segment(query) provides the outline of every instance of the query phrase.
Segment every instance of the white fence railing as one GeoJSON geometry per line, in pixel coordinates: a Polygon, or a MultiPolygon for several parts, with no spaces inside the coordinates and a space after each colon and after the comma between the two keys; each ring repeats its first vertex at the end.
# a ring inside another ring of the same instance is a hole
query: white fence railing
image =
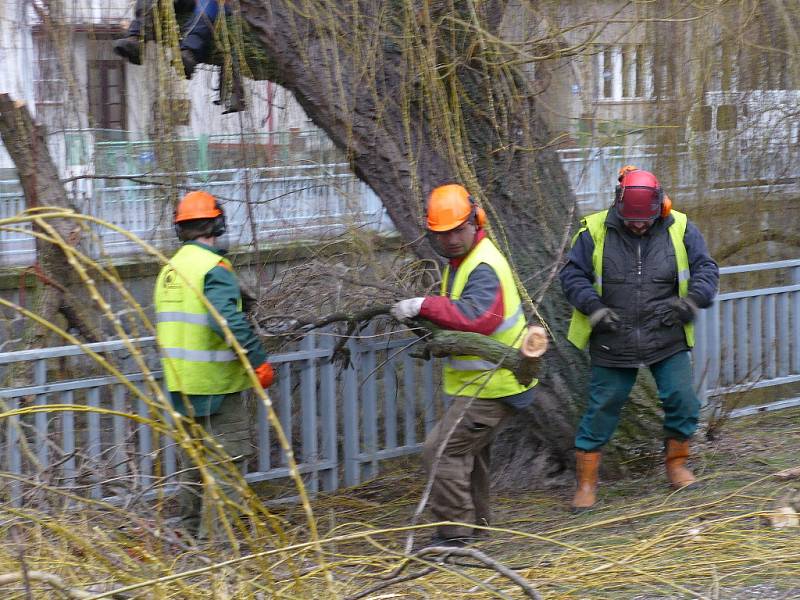
{"type": "MultiPolygon", "coordinates": [[[[69,174],[92,174],[99,168],[108,179],[77,179],[69,188],[77,209],[102,218],[136,234],[163,249],[174,248],[175,240],[171,230],[170,185],[207,189],[224,200],[229,224],[229,246],[252,244],[254,234],[260,240],[285,240],[325,237],[354,226],[387,232],[395,228],[375,193],[351,173],[346,162],[320,162],[339,158],[335,149],[322,132],[276,132],[243,137],[213,136],[170,142],[169,149],[187,169],[177,174],[156,171],[156,145],[152,140],[134,141],[116,139],[126,132],[95,130],[69,133],[77,140],[73,159],[89,163],[71,167],[69,174]],[[264,165],[250,168],[220,166],[238,163],[240,154],[251,164],[264,165]],[[112,136],[115,141],[101,141],[112,136]]],[[[662,182],[673,196],[693,194],[703,168],[704,193],[730,193],[731,188],[797,189],[800,172],[800,160],[792,159],[793,149],[772,148],[753,157],[753,149],[743,142],[736,145],[705,147],[709,155],[704,162],[693,159],[699,150],[681,144],[670,156],[679,179],[670,186],[668,174],[661,175],[662,182]]],[[[615,174],[621,165],[632,164],[655,171],[664,158],[663,151],[651,146],[623,146],[558,150],[558,154],[575,191],[580,214],[608,207],[614,198],[615,174]]],[[[0,265],[24,265],[34,262],[34,242],[30,236],[0,228],[0,265]]],[[[140,249],[123,235],[97,227],[93,233],[98,243],[92,253],[99,254],[101,246],[108,255],[136,254],[140,249]]],[[[17,181],[0,181],[0,218],[13,216],[25,207],[17,181]]]]}
{"type": "MultiPolygon", "coordinates": [[[[365,184],[348,173],[305,173],[302,167],[288,169],[289,175],[274,176],[265,169],[230,169],[207,172],[190,172],[186,174],[186,188],[201,187],[216,195],[224,204],[228,226],[226,241],[230,247],[251,245],[254,231],[258,241],[290,241],[329,237],[353,227],[365,227],[375,231],[392,231],[394,227],[377,195],[365,184]]],[[[95,184],[92,195],[76,195],[73,202],[80,211],[100,218],[131,232],[161,249],[174,248],[177,244],[172,224],[172,209],[164,187],[156,183],[165,176],[157,174],[133,174],[132,178],[155,182],[136,185],[115,183],[106,187],[95,184]]],[[[35,245],[33,237],[24,233],[0,228],[0,265],[25,265],[35,262],[35,245]]],[[[90,254],[96,257],[103,253],[110,256],[133,255],[141,251],[138,245],[122,234],[106,227],[94,226],[90,254]]],[[[16,182],[0,181],[0,218],[12,217],[25,209],[24,197],[13,190],[16,182]]],[[[341,165],[327,165],[332,168],[340,169],[341,165]]]]}
{"type": "Polygon", "coordinates": [[[704,195],[728,194],[737,189],[755,189],[796,190],[800,181],[800,153],[793,146],[755,145],[751,141],[735,139],[724,143],[690,145],[681,143],[665,155],[665,149],[654,146],[616,146],[563,149],[558,152],[576,196],[579,212],[584,214],[609,207],[613,201],[617,170],[628,163],[656,173],[667,191],[674,199],[696,194],[696,185],[702,184],[704,195]],[[669,172],[664,172],[663,165],[669,165],[669,172]],[[670,173],[677,173],[673,181],[670,173]]]}

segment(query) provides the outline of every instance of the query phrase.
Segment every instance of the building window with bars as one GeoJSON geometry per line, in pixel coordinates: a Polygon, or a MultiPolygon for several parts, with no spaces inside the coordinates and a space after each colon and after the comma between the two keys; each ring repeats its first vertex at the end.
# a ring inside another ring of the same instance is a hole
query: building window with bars
{"type": "Polygon", "coordinates": [[[90,60],[88,66],[88,89],[89,109],[92,126],[102,129],[117,130],[124,130],[126,121],[125,84],[124,62],[118,59],[109,60],[90,60]]]}
{"type": "Polygon", "coordinates": [[[35,40],[35,49],[36,55],[33,77],[34,90],[37,116],[39,121],[49,128],[60,126],[57,119],[62,119],[66,92],[66,82],[57,47],[54,41],[47,35],[36,35],[35,40]]]}
{"type": "Polygon", "coordinates": [[[621,44],[601,47],[596,56],[596,63],[597,99],[605,101],[648,100],[654,98],[654,86],[652,70],[652,60],[645,46],[641,44],[621,44]]]}

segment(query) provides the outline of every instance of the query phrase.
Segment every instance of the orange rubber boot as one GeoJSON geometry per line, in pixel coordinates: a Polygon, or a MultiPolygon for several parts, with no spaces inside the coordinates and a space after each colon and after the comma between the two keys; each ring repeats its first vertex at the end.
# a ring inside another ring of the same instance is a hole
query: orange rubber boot
{"type": "Polygon", "coordinates": [[[671,487],[676,490],[688,487],[695,483],[696,479],[690,469],[685,465],[690,453],[690,444],[688,440],[680,440],[669,438],[665,440],[665,463],[666,471],[671,487]]]}
{"type": "Polygon", "coordinates": [[[577,513],[590,509],[596,502],[596,492],[598,484],[598,474],[602,453],[599,451],[593,451],[589,452],[581,450],[576,450],[576,470],[577,488],[571,505],[573,512],[577,513]]]}

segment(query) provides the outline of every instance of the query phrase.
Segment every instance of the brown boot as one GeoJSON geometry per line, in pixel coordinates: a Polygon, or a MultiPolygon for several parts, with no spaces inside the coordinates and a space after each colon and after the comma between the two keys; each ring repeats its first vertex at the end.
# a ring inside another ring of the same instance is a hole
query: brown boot
{"type": "Polygon", "coordinates": [[[181,61],[183,66],[185,78],[190,80],[192,76],[198,63],[198,62],[193,51],[189,49],[181,49],[181,61]]]}
{"type": "Polygon", "coordinates": [[[115,40],[112,44],[112,51],[118,55],[126,59],[131,63],[135,65],[142,65],[142,59],[141,54],[142,42],[138,36],[127,36],[123,38],[115,40]]]}
{"type": "Polygon", "coordinates": [[[599,451],[593,451],[589,452],[581,450],[576,450],[576,470],[577,488],[571,505],[573,512],[577,513],[590,509],[596,502],[596,493],[598,482],[598,472],[601,460],[602,453],[599,451]]]}
{"type": "Polygon", "coordinates": [[[686,461],[689,456],[690,450],[690,444],[688,440],[679,440],[672,438],[665,439],[665,464],[667,476],[673,489],[682,489],[694,484],[696,480],[690,469],[685,466],[686,461]]]}

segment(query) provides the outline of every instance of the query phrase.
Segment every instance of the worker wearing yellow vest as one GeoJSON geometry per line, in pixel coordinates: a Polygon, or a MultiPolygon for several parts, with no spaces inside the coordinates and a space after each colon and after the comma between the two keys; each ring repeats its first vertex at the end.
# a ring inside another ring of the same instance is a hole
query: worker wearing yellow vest
{"type": "MultiPolygon", "coordinates": [[[[433,478],[430,500],[431,511],[438,520],[461,523],[440,526],[431,541],[432,545],[462,546],[475,540],[480,531],[471,526],[490,524],[489,491],[490,446],[504,418],[532,402],[534,381],[528,386],[520,385],[512,373],[476,356],[451,356],[443,368],[443,391],[453,398],[445,414],[428,435],[424,443],[423,460],[428,476],[433,478]]],[[[483,228],[486,218],[484,211],[475,205],[467,190],[461,185],[449,184],[434,188],[429,197],[427,207],[427,228],[430,240],[437,252],[450,260],[443,273],[440,295],[412,298],[397,302],[390,312],[400,322],[420,316],[445,329],[482,334],[512,347],[520,347],[526,327],[522,306],[509,263],[487,236],[483,228]]]]}
{"type": "Polygon", "coordinates": [[[628,165],[620,170],[613,208],[584,217],[560,276],[562,289],[574,309],[567,339],[580,348],[589,347],[592,367],[587,409],[580,422],[575,440],[577,489],[571,505],[576,513],[594,506],[602,448],[611,438],[618,424],[620,412],[630,393],[640,367],[648,367],[655,378],[664,414],[665,464],[668,481],[676,490],[693,484],[696,478],[686,464],[690,451],[690,439],[697,427],[700,404],[693,387],[690,349],[694,344],[693,321],[699,308],[710,306],[717,292],[719,272],[698,229],[682,213],[671,209],[671,203],[654,174],[628,165]]]}
{"type": "MultiPolygon", "coordinates": [[[[253,386],[245,368],[232,348],[225,340],[225,334],[206,306],[201,295],[217,310],[238,342],[244,349],[262,387],[268,388],[273,382],[273,371],[263,347],[242,310],[241,290],[231,264],[216,242],[225,232],[225,216],[213,195],[203,191],[193,191],[185,195],[178,205],[174,219],[176,234],[184,244],[158,275],[154,293],[158,343],[167,388],[177,411],[192,418],[214,437],[237,464],[242,463],[250,449],[250,427],[253,419],[252,406],[240,394],[253,386]]],[[[191,464],[185,464],[179,501],[183,522],[188,532],[199,537],[207,537],[211,529],[213,513],[200,489],[200,474],[191,464]]]]}

